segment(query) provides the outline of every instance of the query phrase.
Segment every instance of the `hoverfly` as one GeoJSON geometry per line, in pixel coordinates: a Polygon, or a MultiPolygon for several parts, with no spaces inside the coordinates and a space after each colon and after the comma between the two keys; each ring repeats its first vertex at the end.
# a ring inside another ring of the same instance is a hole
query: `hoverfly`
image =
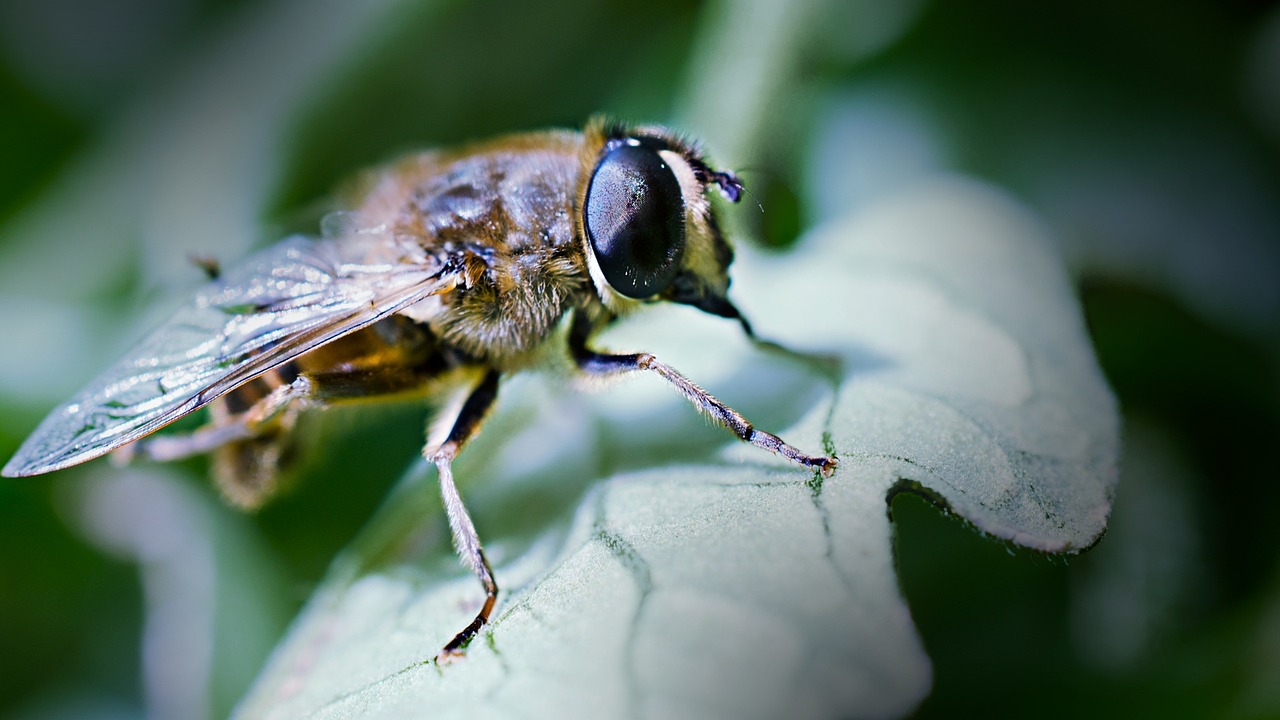
{"type": "Polygon", "coordinates": [[[230,502],[254,508],[270,497],[299,412],[344,401],[452,389],[466,400],[434,421],[422,454],[435,465],[456,549],[484,587],[485,600],[475,619],[445,645],[440,658],[460,653],[490,617],[499,590],[472,522],[455,487],[451,465],[496,400],[501,375],[527,368],[543,353],[567,353],[586,375],[656,372],[698,408],[741,439],[805,467],[831,474],[836,458],[809,455],[762,430],[649,353],[611,354],[592,347],[592,336],[618,317],[657,300],[682,303],[751,327],[727,297],[732,250],[721,233],[709,195],[713,189],[735,203],[744,188],[732,172],[713,170],[695,144],[659,126],[633,127],[594,118],[581,132],[553,131],[522,134],[451,150],[414,154],[364,176],[347,212],[328,216],[322,238],[290,237],[225,272],[205,262],[212,281],[120,361],[45,419],[2,470],[6,477],[30,476],[75,465],[113,451],[159,461],[212,452],[214,477],[230,502]],[[161,428],[207,405],[210,421],[187,434],[151,434],[161,428]]]}

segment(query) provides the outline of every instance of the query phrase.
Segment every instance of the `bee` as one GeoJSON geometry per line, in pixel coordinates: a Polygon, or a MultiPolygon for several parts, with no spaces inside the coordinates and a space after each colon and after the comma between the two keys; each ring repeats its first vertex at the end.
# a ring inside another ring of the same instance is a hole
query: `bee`
{"type": "Polygon", "coordinates": [[[546,353],[566,355],[588,376],[610,376],[649,371],[661,377],[701,411],[744,441],[829,476],[837,458],[808,454],[762,430],[650,353],[613,354],[593,346],[593,336],[616,319],[654,302],[674,302],[739,322],[750,337],[752,327],[727,297],[732,251],[718,225],[711,192],[737,203],[744,188],[733,172],[712,169],[695,143],[659,126],[632,126],[595,118],[581,131],[547,131],[515,135],[454,149],[413,154],[360,178],[345,210],[325,217],[320,239],[294,235],[224,271],[214,261],[200,261],[211,281],[132,351],[44,420],[2,470],[13,478],[51,472],[113,452],[161,462],[211,452],[214,479],[232,504],[254,509],[273,494],[300,412],[341,402],[449,390],[466,399],[433,418],[422,453],[435,466],[456,550],[484,588],[485,600],[474,619],[444,646],[440,659],[458,655],[489,619],[499,589],[450,467],[494,404],[502,375],[528,369],[546,353]],[[208,405],[208,423],[182,435],[152,433],[208,405]]]}

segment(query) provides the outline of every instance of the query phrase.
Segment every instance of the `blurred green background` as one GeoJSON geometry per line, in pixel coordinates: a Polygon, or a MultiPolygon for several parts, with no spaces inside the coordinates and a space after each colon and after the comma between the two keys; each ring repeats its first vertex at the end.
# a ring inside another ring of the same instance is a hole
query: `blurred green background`
{"type": "MultiPolygon", "coordinates": [[[[0,453],[6,459],[42,416],[128,346],[153,312],[199,281],[188,254],[234,258],[251,246],[315,226],[328,192],[352,172],[410,149],[547,126],[578,126],[594,112],[672,124],[706,140],[713,157],[741,172],[765,212],[735,214],[738,239],[784,250],[808,228],[934,173],[970,174],[1006,188],[1037,212],[1060,242],[1100,358],[1126,417],[1123,468],[1109,533],[1093,551],[1068,559],[1040,556],[986,540],[912,496],[894,501],[900,580],[934,667],[934,691],[917,712],[921,717],[998,716],[1280,717],[1280,491],[1269,453],[1280,436],[1280,11],[1268,2],[1030,4],[1012,0],[690,3],[563,2],[552,6],[387,0],[361,3],[239,0],[2,0],[0,15],[0,453]]],[[[218,717],[229,711],[334,555],[352,538],[416,455],[422,410],[400,406],[314,422],[315,451],[298,489],[253,517],[226,509],[204,479],[204,461],[118,473],[101,463],[0,487],[0,717],[218,717]]]]}

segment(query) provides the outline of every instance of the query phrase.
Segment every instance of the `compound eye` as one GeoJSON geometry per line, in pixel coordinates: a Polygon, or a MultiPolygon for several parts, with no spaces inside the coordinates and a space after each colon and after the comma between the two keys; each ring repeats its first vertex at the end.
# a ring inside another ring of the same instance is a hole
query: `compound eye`
{"type": "Polygon", "coordinates": [[[610,286],[622,295],[636,299],[647,298],[666,289],[677,273],[686,242],[684,203],[679,183],[672,170],[655,149],[647,147],[623,144],[607,152],[596,168],[587,190],[585,224],[588,237],[599,268],[610,286]]]}

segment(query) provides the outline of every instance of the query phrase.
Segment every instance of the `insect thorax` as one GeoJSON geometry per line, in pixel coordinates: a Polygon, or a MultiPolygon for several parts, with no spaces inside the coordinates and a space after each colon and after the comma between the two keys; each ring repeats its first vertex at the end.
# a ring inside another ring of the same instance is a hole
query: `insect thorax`
{"type": "Polygon", "coordinates": [[[594,299],[580,241],[575,238],[573,204],[581,170],[582,137],[568,132],[487,143],[452,154],[429,153],[407,158],[394,165],[373,188],[362,204],[364,213],[385,219],[399,236],[415,238],[429,254],[441,260],[457,278],[451,289],[412,305],[402,313],[429,326],[443,341],[497,368],[520,366],[537,350],[569,308],[594,299]]]}

